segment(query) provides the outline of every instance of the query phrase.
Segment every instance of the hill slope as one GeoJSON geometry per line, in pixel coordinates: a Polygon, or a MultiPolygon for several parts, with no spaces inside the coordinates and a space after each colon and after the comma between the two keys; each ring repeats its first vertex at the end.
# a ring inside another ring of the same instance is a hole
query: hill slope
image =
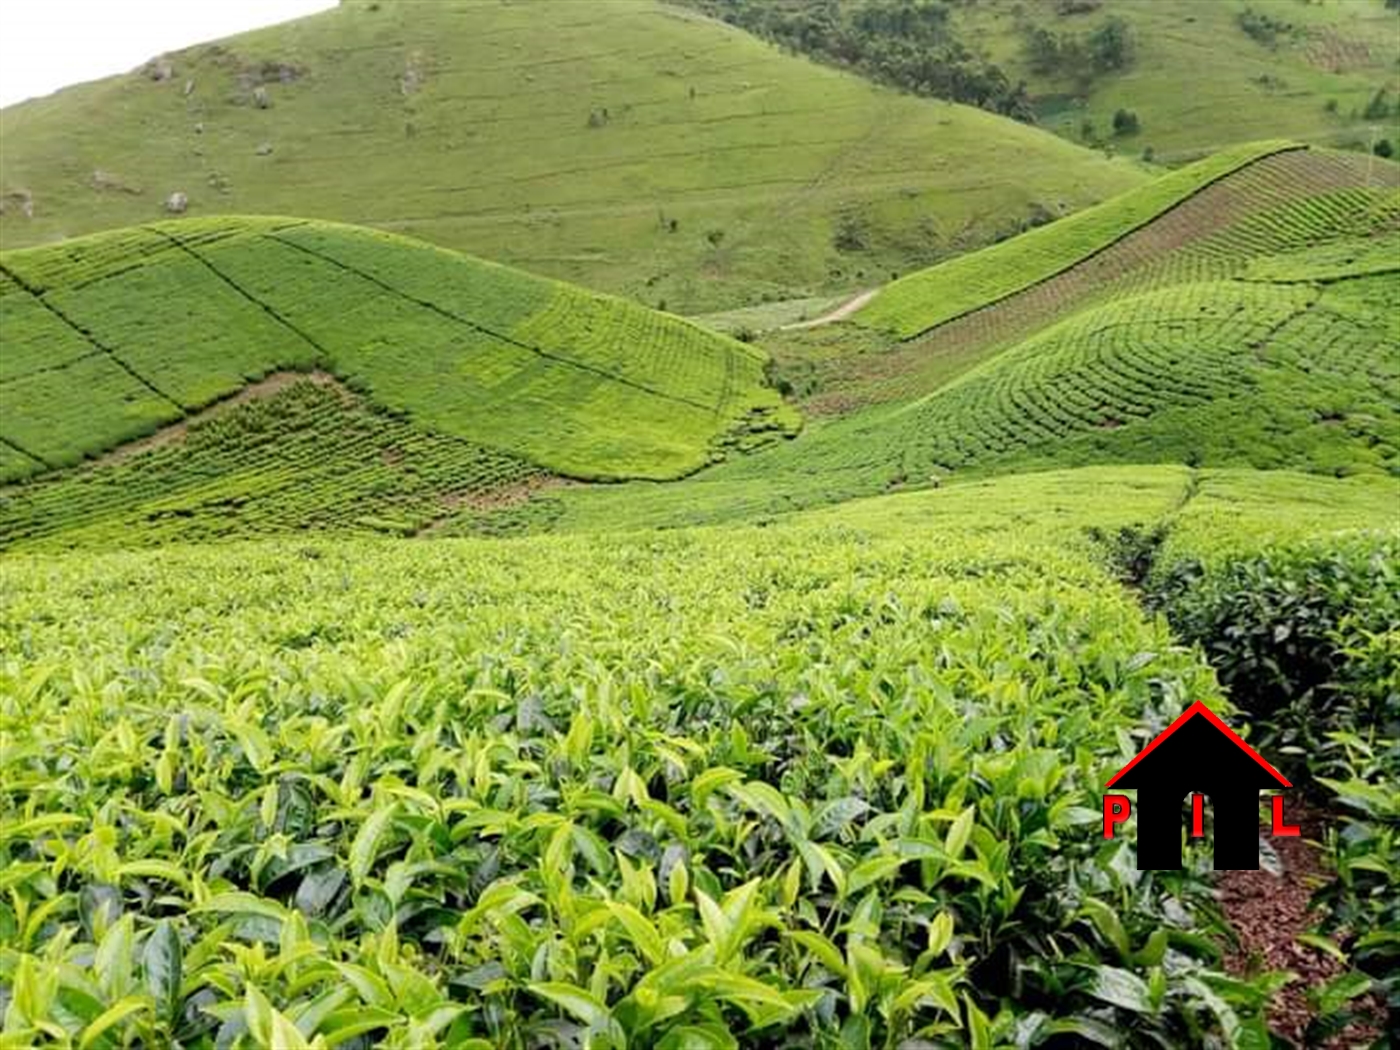
{"type": "Polygon", "coordinates": [[[168,194],[187,193],[190,214],[270,213],[334,219],[409,233],[436,243],[688,312],[875,281],[1013,232],[1034,212],[1060,214],[1141,183],[1142,172],[1032,128],[967,107],[906,97],[778,51],[731,27],[649,0],[583,7],[570,2],[432,3],[347,3],[329,12],[189,50],[127,75],[76,87],[2,111],[0,243],[9,248],[160,218],[168,194]]]}
{"type": "Polygon", "coordinates": [[[559,472],[586,477],[673,477],[704,465],[739,428],[759,432],[789,425],[794,417],[763,384],[763,353],[672,316],[391,235],[303,219],[227,219],[162,223],[97,235],[52,247],[0,253],[0,304],[5,352],[0,357],[0,477],[12,479],[70,465],[172,423],[274,371],[327,369],[378,404],[422,426],[559,472]]]}
{"type": "MultiPolygon", "coordinates": [[[[1394,319],[1400,309],[1400,196],[1395,165],[1320,151],[1289,151],[1251,164],[1053,276],[991,301],[902,343],[871,343],[857,325],[832,326],[832,340],[850,337],[856,348],[846,359],[825,363],[838,396],[868,405],[837,419],[819,422],[791,444],[720,467],[674,487],[624,486],[620,491],[553,495],[553,518],[564,527],[589,527],[624,515],[637,524],[670,524],[757,516],[899,488],[937,484],[946,477],[1090,463],[1159,462],[1300,469],[1331,473],[1400,473],[1400,364],[1394,355],[1394,319]]],[[[986,267],[974,256],[952,262],[908,283],[931,294],[928,304],[899,293],[911,316],[936,316],[944,301],[940,273],[1015,274],[1015,266],[986,267]]],[[[1071,258],[1073,244],[1055,245],[1056,224],[986,251],[1005,263],[1026,240],[1038,246],[1037,256],[1071,258]]],[[[1072,221],[1061,227],[1077,244],[1079,227],[1072,221]]]]}
{"type": "Polygon", "coordinates": [[[1088,138],[1138,153],[1150,146],[1161,160],[1188,158],[1246,139],[1283,135],[1329,145],[1368,144],[1372,127],[1395,140],[1400,106],[1400,15],[1381,0],[1325,0],[1319,3],[1285,3],[1268,0],[1075,0],[1071,2],[1019,3],[1014,0],[986,0],[956,6],[951,17],[959,33],[1015,80],[1025,80],[1041,125],[1082,142],[1087,120],[1093,129],[1088,138]],[[1124,22],[1132,39],[1131,60],[1124,68],[1090,76],[1071,48],[1049,64],[1037,65],[1027,42],[1036,31],[1064,40],[1084,40],[1116,17],[1124,22]],[[1138,116],[1139,131],[1115,137],[1113,117],[1120,108],[1138,116]],[[1367,111],[1378,92],[1386,92],[1387,112],[1367,111]]]}

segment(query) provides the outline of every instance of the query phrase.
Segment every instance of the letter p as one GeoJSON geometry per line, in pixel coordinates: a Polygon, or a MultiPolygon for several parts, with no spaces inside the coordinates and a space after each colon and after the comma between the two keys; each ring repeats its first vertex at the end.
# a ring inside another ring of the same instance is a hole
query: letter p
{"type": "Polygon", "coordinates": [[[1131,812],[1130,801],[1126,795],[1108,794],[1103,797],[1103,834],[1106,839],[1114,839],[1114,826],[1127,820],[1131,812]]]}

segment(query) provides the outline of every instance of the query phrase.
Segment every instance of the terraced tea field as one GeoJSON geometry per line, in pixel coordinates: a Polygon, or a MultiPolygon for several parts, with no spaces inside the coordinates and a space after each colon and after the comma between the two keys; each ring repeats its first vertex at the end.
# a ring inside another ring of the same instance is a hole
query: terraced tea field
{"type": "Polygon", "coordinates": [[[860,322],[907,339],[973,311],[990,307],[1095,256],[1221,180],[1265,158],[1302,148],[1289,142],[1264,142],[1227,150],[1116,198],[992,248],[901,278],[882,290],[859,314],[860,322]]]}
{"type": "Polygon", "coordinates": [[[379,404],[431,430],[554,470],[582,477],[675,477],[717,458],[724,444],[759,442],[794,425],[795,417],[764,384],[762,352],[671,316],[372,230],[294,220],[229,218],[161,223],[66,242],[60,246],[0,253],[0,315],[6,347],[0,373],[0,436],[7,451],[0,480],[12,480],[75,464],[179,420],[273,371],[323,368],[379,404]]]}
{"type": "MultiPolygon", "coordinates": [[[[782,355],[780,375],[802,375],[804,349],[815,349],[809,373],[819,384],[802,405],[846,414],[810,425],[795,442],[707,471],[676,487],[633,485],[605,493],[578,491],[551,495],[536,518],[558,528],[594,529],[609,518],[643,526],[753,519],[901,488],[922,488],[970,476],[1096,463],[1179,463],[1303,469],[1332,474],[1400,470],[1400,364],[1394,352],[1400,291],[1400,208],[1395,167],[1316,150],[1269,153],[1061,273],[891,349],[887,340],[856,325],[834,325],[773,346],[782,355]]],[[[1058,223],[1025,236],[1043,247],[1058,223]]],[[[963,273],[978,267],[975,256],[947,267],[963,273]]],[[[940,266],[919,280],[936,288],[940,266]]]]}
{"type": "MultiPolygon", "coordinates": [[[[871,1039],[998,1044],[1016,1032],[1125,1042],[1260,1037],[1269,981],[1219,973],[1210,887],[1197,859],[1182,873],[1134,872],[1125,839],[1105,844],[1092,802],[1104,777],[1191,699],[1226,708],[1207,669],[1141,613],[1105,571],[1089,534],[1178,514],[1191,478],[1179,467],[1049,475],[867,502],[775,528],[513,541],[285,543],[62,558],[9,556],[0,562],[0,715],[11,743],[0,755],[0,846],[7,892],[0,904],[0,977],[13,989],[7,1035],[194,1045],[334,1045],[361,1034],[384,1046],[521,1046],[562,1037],[606,1047],[836,1045],[853,1030],[871,1039]]],[[[1339,522],[1374,525],[1395,484],[1354,480],[1326,485],[1339,522]]],[[[1315,480],[1280,484],[1272,507],[1316,496],[1315,480]]]]}
{"type": "MultiPolygon", "coordinates": [[[[804,407],[821,414],[875,401],[904,400],[929,392],[990,354],[1076,310],[1120,296],[1187,280],[1212,280],[1241,274],[1258,260],[1347,238],[1366,237],[1400,228],[1400,166],[1356,156],[1316,150],[1268,150],[1263,146],[1235,152],[1227,159],[1254,158],[1213,181],[1204,181],[1225,165],[1206,161],[1170,176],[1200,187],[1158,212],[1152,220],[1129,229],[1126,220],[1137,215],[1138,201],[1167,201],[1167,195],[1143,190],[984,252],[910,276],[892,285],[856,318],[859,323],[879,326],[887,316],[910,333],[889,351],[844,364],[838,359],[824,371],[826,392],[808,400],[804,407]],[[1003,294],[1019,278],[1002,263],[1022,239],[1035,241],[1033,257],[1045,260],[1042,279],[1003,294]],[[1085,241],[1077,228],[1091,225],[1119,231],[1109,243],[1085,241]],[[993,289],[987,300],[979,302],[963,283],[976,287],[979,281],[993,289]],[[972,301],[978,305],[960,313],[947,305],[972,301]],[[938,318],[927,329],[917,330],[924,320],[938,318]],[[918,307],[920,293],[931,307],[918,307]],[[1088,242],[1103,246],[1085,251],[1088,242]]],[[[1354,251],[1358,245],[1350,242],[1341,250],[1354,251]]]]}
{"type": "Polygon", "coordinates": [[[425,431],[366,403],[328,376],[284,373],[246,389],[238,405],[220,405],[193,421],[122,450],[95,466],[0,490],[0,548],[139,546],[312,531],[327,534],[415,534],[511,492],[524,493],[549,477],[526,462],[456,438],[425,431]]]}

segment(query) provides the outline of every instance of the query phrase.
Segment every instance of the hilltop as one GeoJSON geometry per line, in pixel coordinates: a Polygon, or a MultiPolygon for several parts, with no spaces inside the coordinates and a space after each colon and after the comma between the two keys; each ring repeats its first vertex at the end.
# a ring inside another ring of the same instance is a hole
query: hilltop
{"type": "Polygon", "coordinates": [[[168,196],[183,192],[189,215],[286,214],[374,226],[684,313],[877,283],[1139,185],[1148,176],[1138,167],[976,108],[909,97],[779,50],[719,21],[650,0],[581,8],[566,1],[459,4],[355,1],[324,13],[161,57],[140,69],[0,111],[0,245],[12,248],[163,218],[168,196]]]}
{"type": "Polygon", "coordinates": [[[578,478],[676,477],[721,456],[723,445],[755,441],[793,425],[796,418],[764,384],[765,355],[759,350],[641,306],[377,231],[300,219],[225,218],[157,223],[69,241],[57,246],[0,253],[0,307],[6,348],[0,366],[0,466],[7,481],[70,466],[177,423],[275,373],[323,370],[385,413],[480,450],[578,478]]]}

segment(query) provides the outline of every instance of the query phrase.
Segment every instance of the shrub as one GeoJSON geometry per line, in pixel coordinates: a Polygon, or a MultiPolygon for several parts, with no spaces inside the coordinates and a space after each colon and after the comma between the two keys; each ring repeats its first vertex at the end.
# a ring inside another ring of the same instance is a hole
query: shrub
{"type": "Polygon", "coordinates": [[[1135,112],[1120,108],[1115,113],[1113,117],[1113,127],[1115,135],[1122,136],[1137,134],[1140,129],[1139,119],[1135,112]]]}
{"type": "Polygon", "coordinates": [[[1357,725],[1400,724],[1400,645],[1400,537],[1361,534],[1339,542],[1270,549],[1207,565],[1187,558],[1154,573],[1149,585],[1152,604],[1162,609],[1182,638],[1201,645],[1236,704],[1270,722],[1277,744],[1321,748],[1328,732],[1350,730],[1357,725]]]}
{"type": "Polygon", "coordinates": [[[1270,15],[1252,8],[1247,8],[1237,14],[1237,23],[1242,30],[1254,40],[1266,47],[1275,48],[1279,37],[1292,32],[1293,28],[1291,24],[1275,18],[1270,15]]]}

